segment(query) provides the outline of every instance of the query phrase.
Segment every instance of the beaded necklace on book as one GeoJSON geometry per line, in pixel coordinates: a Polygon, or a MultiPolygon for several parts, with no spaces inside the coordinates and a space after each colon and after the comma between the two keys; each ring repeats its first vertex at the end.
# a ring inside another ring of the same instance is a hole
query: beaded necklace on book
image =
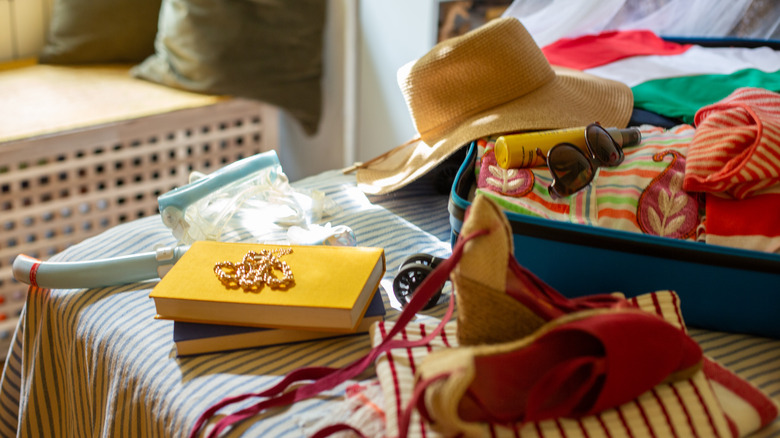
{"type": "Polygon", "coordinates": [[[264,283],[273,289],[281,289],[291,287],[294,283],[294,277],[291,269],[288,264],[280,259],[281,256],[292,253],[292,248],[285,248],[272,251],[266,250],[255,251],[251,250],[243,257],[242,261],[237,263],[226,261],[216,263],[214,267],[214,273],[222,284],[229,289],[236,289],[240,288],[246,291],[255,291],[261,289],[264,283]],[[279,270],[282,276],[278,278],[273,272],[279,270]]]}

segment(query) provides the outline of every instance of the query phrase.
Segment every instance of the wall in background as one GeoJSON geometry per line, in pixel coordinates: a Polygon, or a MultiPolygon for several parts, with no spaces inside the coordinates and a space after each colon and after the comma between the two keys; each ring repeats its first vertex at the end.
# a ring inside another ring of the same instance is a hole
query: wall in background
{"type": "Polygon", "coordinates": [[[43,45],[47,26],[51,15],[53,0],[0,0],[0,62],[5,61],[35,57],[43,45]]]}
{"type": "Polygon", "coordinates": [[[324,60],[322,84],[323,93],[321,118],[318,132],[313,136],[306,136],[296,119],[280,113],[279,140],[279,157],[283,170],[292,181],[327,170],[344,167],[345,159],[345,126],[349,126],[344,119],[352,116],[348,113],[352,99],[347,86],[350,77],[354,76],[354,62],[355,52],[351,48],[356,42],[357,0],[328,0],[324,42],[324,60]]]}
{"type": "Polygon", "coordinates": [[[357,158],[361,161],[367,160],[411,139],[415,134],[415,129],[396,79],[397,69],[427,53],[436,41],[439,2],[434,0],[396,0],[392,2],[367,0],[360,3],[360,15],[359,75],[357,129],[357,158]]]}
{"type": "Polygon", "coordinates": [[[423,55],[436,43],[439,0],[399,0],[387,1],[365,0],[329,0],[326,34],[323,115],[319,131],[315,136],[306,137],[294,120],[282,114],[280,130],[280,160],[287,175],[294,180],[326,170],[345,167],[357,161],[365,161],[414,137],[415,130],[396,80],[396,72],[402,65],[423,55]]]}

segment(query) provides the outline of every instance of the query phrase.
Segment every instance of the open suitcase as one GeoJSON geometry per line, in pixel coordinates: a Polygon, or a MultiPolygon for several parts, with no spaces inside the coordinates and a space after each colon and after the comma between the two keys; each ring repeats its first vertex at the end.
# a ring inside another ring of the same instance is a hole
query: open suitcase
{"type": "MultiPolygon", "coordinates": [[[[618,291],[631,296],[659,290],[674,290],[680,295],[683,316],[688,326],[780,338],[780,255],[713,245],[545,219],[508,212],[507,216],[513,228],[515,257],[520,263],[565,295],[570,297],[618,291]]],[[[473,142],[468,148],[466,157],[457,173],[450,193],[449,212],[454,243],[462,226],[465,212],[470,205],[469,196],[475,186],[475,163],[477,156],[477,143],[473,142]]]]}

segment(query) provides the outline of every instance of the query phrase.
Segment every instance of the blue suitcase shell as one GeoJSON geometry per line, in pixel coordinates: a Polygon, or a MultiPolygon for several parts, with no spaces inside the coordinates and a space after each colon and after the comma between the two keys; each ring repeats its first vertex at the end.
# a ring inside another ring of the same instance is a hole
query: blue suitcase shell
{"type": "MultiPolygon", "coordinates": [[[[514,251],[517,261],[568,297],[618,291],[629,297],[658,290],[675,290],[680,297],[684,321],[691,327],[780,338],[780,255],[739,249],[551,220],[507,212],[514,234],[514,251]]],[[[470,206],[469,195],[475,185],[475,163],[477,147],[475,142],[468,146],[466,157],[457,173],[450,193],[449,212],[453,243],[461,229],[465,211],[470,206]]]]}

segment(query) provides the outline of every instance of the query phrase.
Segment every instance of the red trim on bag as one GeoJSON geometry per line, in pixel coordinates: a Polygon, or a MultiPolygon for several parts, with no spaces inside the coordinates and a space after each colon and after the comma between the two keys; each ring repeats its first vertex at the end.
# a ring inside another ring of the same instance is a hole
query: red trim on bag
{"type": "Polygon", "coordinates": [[[703,370],[708,379],[714,381],[723,386],[747,403],[756,411],[760,418],[762,427],[773,421],[778,415],[778,408],[765,394],[742,379],[734,373],[706,357],[703,360],[703,370]]]}
{"type": "Polygon", "coordinates": [[[519,438],[520,437],[519,433],[519,427],[517,422],[513,422],[515,423],[512,423],[512,431],[515,438],[519,438]]]}
{"type": "Polygon", "coordinates": [[[675,437],[678,436],[676,431],[674,427],[668,412],[665,406],[657,392],[654,387],[651,391],[656,401],[660,407],[662,411],[667,424],[675,437]]]}
{"type": "Polygon", "coordinates": [[[451,348],[452,346],[450,343],[445,330],[442,330],[441,335],[442,341],[445,345],[446,347],[451,348]]]}
{"type": "Polygon", "coordinates": [[[635,403],[642,418],[649,432],[652,437],[656,437],[657,436],[655,432],[651,426],[647,413],[642,404],[638,400],[634,400],[634,404],[635,403]]]}
{"type": "Polygon", "coordinates": [[[577,422],[579,426],[581,432],[585,438],[589,438],[590,435],[589,434],[586,429],[582,420],[577,420],[577,422]]]}
{"type": "Polygon", "coordinates": [[[683,320],[681,311],[681,307],[679,304],[679,298],[677,294],[675,293],[671,293],[672,297],[672,303],[674,307],[679,325],[684,328],[686,327],[683,320]]]}
{"type": "MultiPolygon", "coordinates": [[[[413,375],[417,374],[416,373],[416,365],[412,348],[406,348],[410,369],[413,375]]],[[[419,422],[423,438],[427,437],[425,424],[424,419],[420,416],[419,422]]],[[[420,337],[424,338],[426,337],[424,328],[422,324],[418,324],[421,331],[420,337]]],[[[406,327],[402,332],[402,338],[406,341],[408,341],[408,336],[406,327]]],[[[426,347],[428,351],[431,351],[431,346],[427,343],[426,347]]]]}
{"type": "Polygon", "coordinates": [[[732,438],[738,438],[739,436],[739,432],[737,427],[733,420],[728,416],[726,415],[725,417],[732,435],[732,438]]]}
{"type": "MultiPolygon", "coordinates": [[[[719,436],[718,430],[716,426],[713,418],[709,409],[704,409],[707,416],[708,422],[713,432],[713,436],[719,436]]],[[[701,393],[696,385],[692,384],[693,389],[701,406],[707,406],[703,398],[701,393]]]]}
{"type": "MultiPolygon", "coordinates": [[[[412,349],[407,349],[409,360],[410,368],[413,374],[416,374],[416,364],[412,353],[412,349]]],[[[421,415],[419,421],[423,438],[427,437],[427,433],[424,420],[421,415]]],[[[424,324],[419,324],[420,332],[420,336],[424,338],[426,336],[424,324]]],[[[426,348],[428,352],[432,352],[432,346],[427,343],[426,348]]],[[[404,337],[406,337],[406,330],[404,330],[404,337]]]]}
{"type": "Polygon", "coordinates": [[[623,412],[623,408],[621,406],[617,406],[616,409],[617,414],[623,427],[626,431],[629,437],[633,438],[633,434],[625,418],[625,416],[623,412]]]}
{"type": "MultiPolygon", "coordinates": [[[[395,363],[391,354],[385,354],[385,356],[388,361],[392,377],[393,385],[395,394],[396,406],[396,419],[401,417],[403,408],[401,402],[400,383],[395,363]]],[[[384,321],[381,321],[379,325],[381,332],[382,337],[384,340],[387,336],[387,332],[385,326],[384,321]]]]}
{"type": "Polygon", "coordinates": [[[566,434],[564,429],[558,418],[555,418],[555,423],[558,430],[561,436],[565,438],[567,437],[567,434],[566,434]]]}
{"type": "Polygon", "coordinates": [[[652,297],[653,304],[657,315],[663,317],[663,312],[659,302],[657,294],[652,294],[651,299],[652,297]]]}
{"type": "Polygon", "coordinates": [[[607,437],[611,438],[612,436],[604,421],[601,413],[598,413],[596,416],[600,425],[601,425],[602,429],[607,437]]]}
{"type": "MultiPolygon", "coordinates": [[[[411,369],[412,374],[416,374],[416,365],[414,359],[413,351],[411,348],[407,348],[406,351],[407,359],[409,363],[410,371],[411,369]]],[[[401,338],[405,341],[409,341],[408,331],[405,327],[401,332],[401,338]]],[[[424,338],[424,335],[420,336],[424,338]]]]}
{"type": "Polygon", "coordinates": [[[684,403],[684,401],[679,392],[676,386],[681,382],[676,382],[669,385],[671,388],[681,407],[691,431],[695,431],[696,430],[691,416],[688,407],[684,403]]]}

